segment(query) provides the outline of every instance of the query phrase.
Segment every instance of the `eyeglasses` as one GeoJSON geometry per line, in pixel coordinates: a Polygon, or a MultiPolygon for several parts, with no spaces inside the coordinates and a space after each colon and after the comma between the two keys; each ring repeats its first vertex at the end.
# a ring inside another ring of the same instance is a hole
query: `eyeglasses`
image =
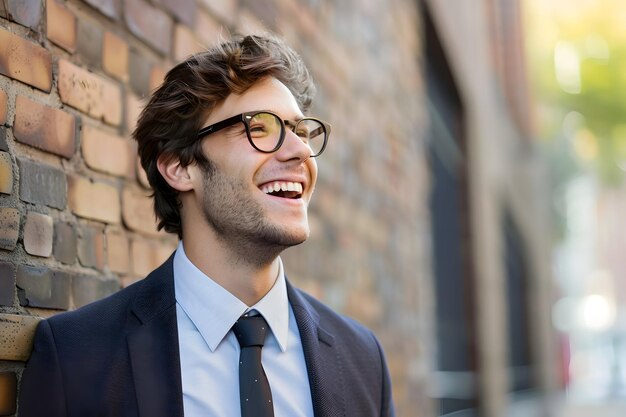
{"type": "Polygon", "coordinates": [[[274,113],[269,111],[254,111],[240,114],[226,119],[206,127],[198,131],[198,139],[233,125],[240,122],[244,124],[247,137],[251,145],[257,150],[264,153],[272,153],[277,151],[283,143],[286,135],[286,126],[298,136],[311,150],[311,157],[317,157],[324,151],[331,129],[330,125],[316,118],[306,117],[296,121],[284,120],[274,113]]]}

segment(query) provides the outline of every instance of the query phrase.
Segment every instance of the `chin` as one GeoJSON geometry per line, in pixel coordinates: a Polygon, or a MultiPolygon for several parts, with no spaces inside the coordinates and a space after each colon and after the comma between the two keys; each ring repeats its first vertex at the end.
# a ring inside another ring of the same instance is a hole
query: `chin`
{"type": "Polygon", "coordinates": [[[287,228],[282,225],[273,228],[273,233],[269,234],[272,236],[266,236],[268,242],[270,242],[280,246],[287,247],[298,245],[306,241],[310,234],[310,230],[308,224],[304,226],[292,227],[287,228]]]}

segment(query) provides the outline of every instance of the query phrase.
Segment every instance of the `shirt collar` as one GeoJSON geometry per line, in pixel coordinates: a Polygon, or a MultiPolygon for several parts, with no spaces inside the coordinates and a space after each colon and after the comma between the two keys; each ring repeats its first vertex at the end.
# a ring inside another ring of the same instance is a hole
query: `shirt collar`
{"type": "Polygon", "coordinates": [[[279,256],[279,272],[275,283],[268,293],[258,302],[253,306],[248,306],[201,271],[186,256],[182,241],[178,245],[174,258],[175,296],[177,302],[197,328],[212,352],[216,349],[239,317],[246,312],[255,310],[264,317],[277,341],[282,352],[286,351],[289,328],[289,306],[283,266],[282,261],[279,256]]]}

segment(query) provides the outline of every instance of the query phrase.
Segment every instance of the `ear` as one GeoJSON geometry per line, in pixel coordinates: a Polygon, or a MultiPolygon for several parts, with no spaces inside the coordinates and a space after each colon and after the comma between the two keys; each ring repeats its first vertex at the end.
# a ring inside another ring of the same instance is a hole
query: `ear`
{"type": "Polygon", "coordinates": [[[183,167],[178,158],[168,158],[162,154],[157,161],[157,167],[160,173],[165,180],[171,187],[180,192],[189,191],[194,188],[189,173],[190,165],[183,167]]]}

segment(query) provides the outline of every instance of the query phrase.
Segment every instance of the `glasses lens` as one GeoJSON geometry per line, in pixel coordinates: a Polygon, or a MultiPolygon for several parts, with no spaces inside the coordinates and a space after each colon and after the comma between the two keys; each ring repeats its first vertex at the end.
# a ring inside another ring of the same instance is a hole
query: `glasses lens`
{"type": "Polygon", "coordinates": [[[274,151],[281,137],[282,125],[280,119],[273,114],[260,112],[254,115],[248,121],[250,137],[254,144],[259,150],[269,152],[274,151]]]}
{"type": "Polygon", "coordinates": [[[304,143],[308,144],[311,150],[311,156],[316,156],[320,154],[324,147],[326,135],[326,130],[323,124],[314,119],[302,119],[297,125],[294,132],[301,138],[304,143]]]}

